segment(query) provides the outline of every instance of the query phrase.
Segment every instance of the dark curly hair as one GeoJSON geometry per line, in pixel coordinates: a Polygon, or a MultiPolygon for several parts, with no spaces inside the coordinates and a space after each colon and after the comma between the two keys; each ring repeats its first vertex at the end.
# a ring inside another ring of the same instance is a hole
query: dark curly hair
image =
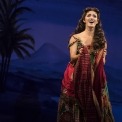
{"type": "Polygon", "coordinates": [[[83,14],[80,20],[79,21],[77,26],[73,34],[77,34],[85,30],[85,23],[83,21],[87,13],[87,12],[92,11],[96,12],[97,13],[98,23],[95,28],[95,30],[93,40],[93,46],[94,50],[95,50],[99,49],[97,50],[104,48],[105,46],[106,38],[105,40],[104,32],[102,28],[102,25],[100,19],[100,13],[98,9],[94,7],[87,7],[84,11],[83,9],[83,14]]]}

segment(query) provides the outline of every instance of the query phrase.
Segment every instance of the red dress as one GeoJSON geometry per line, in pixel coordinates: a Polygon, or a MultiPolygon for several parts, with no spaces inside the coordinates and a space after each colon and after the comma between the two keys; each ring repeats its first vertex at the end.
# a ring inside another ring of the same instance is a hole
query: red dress
{"type": "MultiPolygon", "coordinates": [[[[101,50],[97,53],[96,54],[89,52],[89,50],[87,46],[85,46],[84,45],[82,54],[79,57],[75,65],[70,63],[68,64],[66,69],[64,73],[64,77],[62,81],[61,92],[60,98],[59,101],[58,111],[57,122],[114,122],[114,118],[113,117],[110,103],[108,93],[106,78],[104,69],[103,58],[103,50],[101,50]]],[[[80,48],[82,45],[78,39],[76,39],[76,42],[80,48]]]]}

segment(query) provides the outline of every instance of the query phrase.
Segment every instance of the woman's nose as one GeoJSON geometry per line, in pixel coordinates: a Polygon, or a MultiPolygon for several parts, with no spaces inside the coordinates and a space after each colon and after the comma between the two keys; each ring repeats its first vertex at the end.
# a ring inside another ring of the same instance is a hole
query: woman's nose
{"type": "Polygon", "coordinates": [[[93,17],[90,17],[90,21],[94,20],[93,19],[93,17]]]}

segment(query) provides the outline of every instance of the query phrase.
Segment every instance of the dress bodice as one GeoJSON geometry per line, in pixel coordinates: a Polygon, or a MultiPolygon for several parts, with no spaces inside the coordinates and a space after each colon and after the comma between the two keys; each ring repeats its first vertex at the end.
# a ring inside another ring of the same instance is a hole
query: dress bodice
{"type": "Polygon", "coordinates": [[[82,42],[82,40],[74,36],[72,37],[76,40],[75,41],[69,44],[68,47],[70,47],[74,44],[77,43],[77,49],[76,54],[79,54],[79,49],[81,49],[83,47],[87,47],[88,51],[91,52],[91,50],[92,46],[90,45],[84,45],[82,42]]]}

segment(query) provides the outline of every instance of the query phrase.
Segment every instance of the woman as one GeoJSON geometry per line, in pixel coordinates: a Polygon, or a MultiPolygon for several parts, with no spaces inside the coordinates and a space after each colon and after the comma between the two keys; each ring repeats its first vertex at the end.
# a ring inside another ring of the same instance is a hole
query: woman
{"type": "Polygon", "coordinates": [[[71,60],[67,67],[65,71],[63,80],[62,81],[61,94],[59,102],[58,112],[58,116],[57,121],[60,122],[114,122],[108,92],[106,78],[104,69],[105,59],[107,53],[106,48],[107,50],[107,44],[101,24],[100,19],[100,14],[98,9],[96,8],[89,7],[84,10],[82,16],[74,33],[69,41],[69,45],[70,55],[71,60]]]}

